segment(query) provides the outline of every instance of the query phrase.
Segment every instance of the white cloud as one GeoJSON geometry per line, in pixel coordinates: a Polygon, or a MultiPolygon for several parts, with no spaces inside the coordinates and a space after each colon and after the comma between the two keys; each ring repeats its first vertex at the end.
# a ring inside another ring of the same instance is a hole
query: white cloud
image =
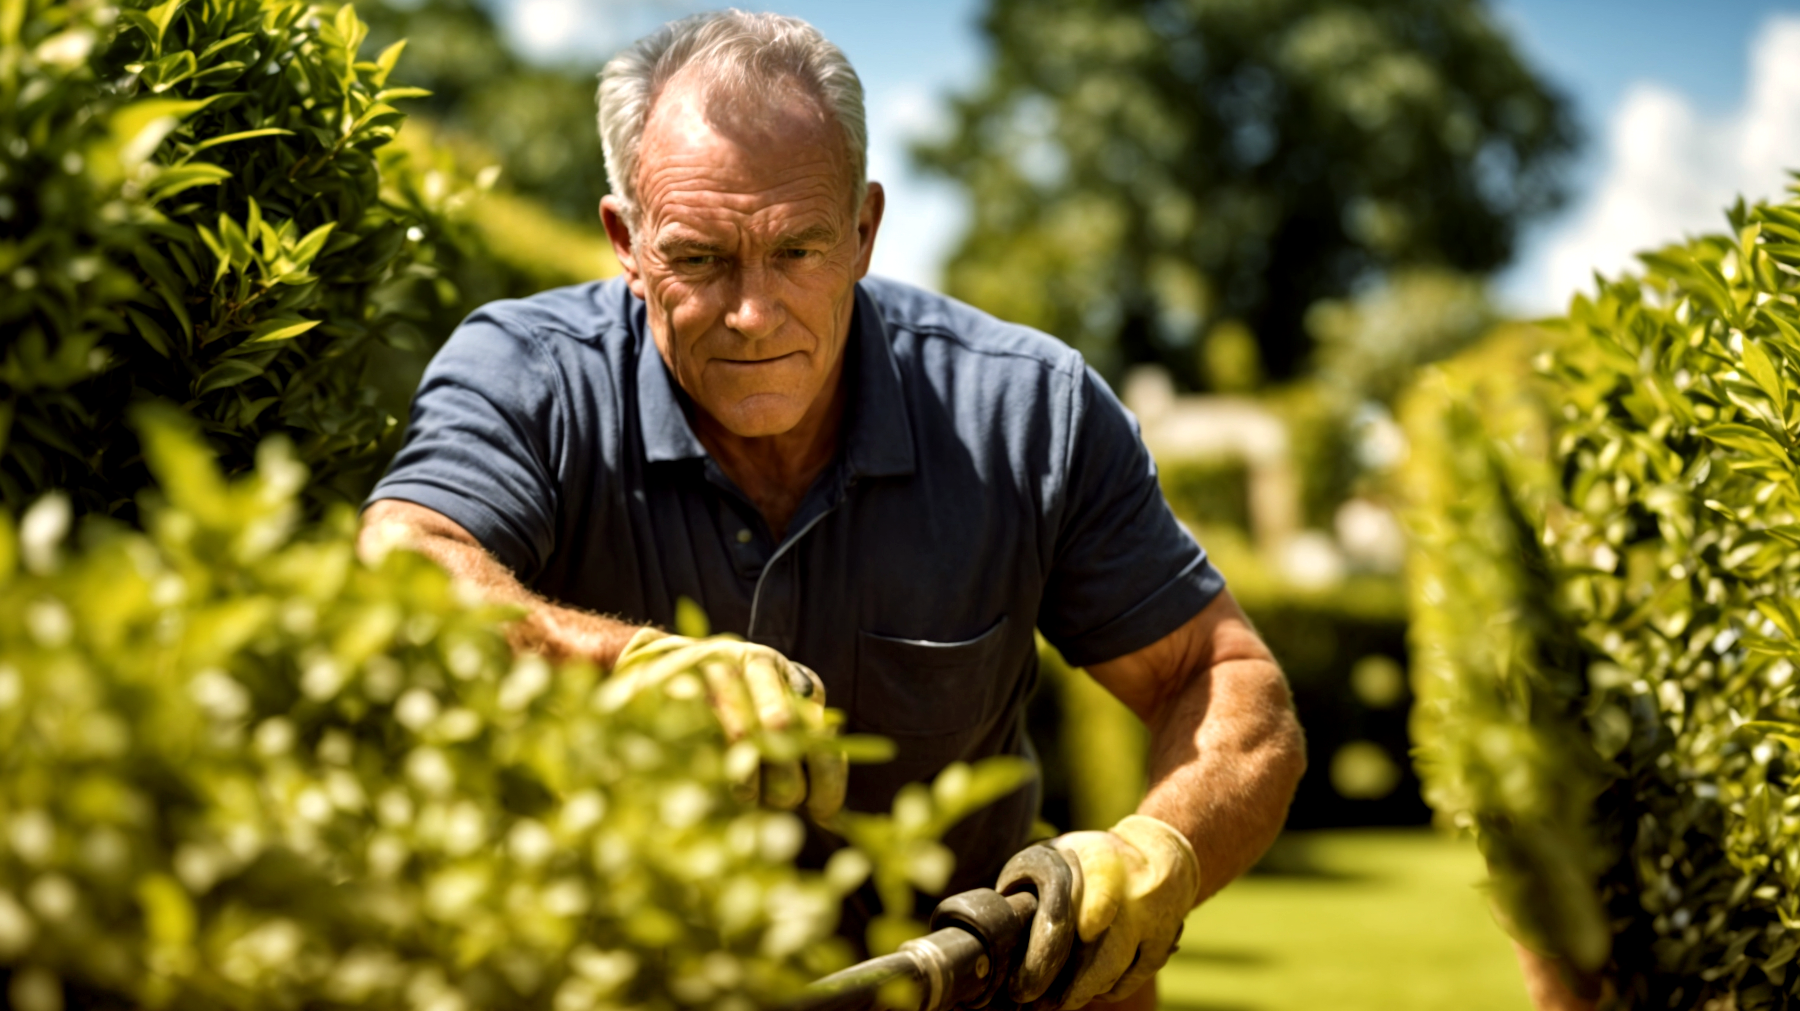
{"type": "Polygon", "coordinates": [[[581,4],[573,0],[518,0],[506,10],[508,27],[518,46],[533,58],[566,56],[570,37],[576,33],[581,23],[581,4]]]}
{"type": "Polygon", "coordinates": [[[530,59],[553,62],[569,60],[586,63],[605,58],[663,22],[692,12],[701,5],[695,0],[499,0],[495,5],[510,40],[530,59]]]}
{"type": "Polygon", "coordinates": [[[1780,197],[1791,180],[1787,170],[1800,168],[1800,17],[1776,16],[1767,21],[1751,44],[1746,94],[1741,108],[1723,117],[1706,117],[1684,96],[1655,84],[1639,83],[1629,88],[1609,124],[1605,140],[1607,165],[1593,190],[1560,227],[1503,284],[1503,294],[1519,311],[1560,312],[1576,290],[1590,288],[1595,269],[1610,277],[1636,266],[1633,254],[1693,235],[1727,228],[1722,212],[1741,194],[1750,201],[1780,197]]]}

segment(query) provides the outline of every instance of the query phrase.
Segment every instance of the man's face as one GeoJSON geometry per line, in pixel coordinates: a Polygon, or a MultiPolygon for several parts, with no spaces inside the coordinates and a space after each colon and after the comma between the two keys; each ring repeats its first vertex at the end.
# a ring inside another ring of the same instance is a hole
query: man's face
{"type": "Polygon", "coordinates": [[[620,216],[615,197],[602,202],[602,215],[633,291],[646,301],[652,335],[671,372],[698,407],[730,432],[741,437],[775,436],[793,430],[816,404],[821,410],[840,371],[852,311],[855,282],[866,273],[882,208],[882,192],[873,184],[861,208],[851,208],[853,182],[841,130],[813,98],[796,91],[765,106],[712,106],[718,125],[708,122],[707,97],[696,83],[677,76],[654,102],[641,142],[637,183],[640,218],[634,235],[620,216]]]}

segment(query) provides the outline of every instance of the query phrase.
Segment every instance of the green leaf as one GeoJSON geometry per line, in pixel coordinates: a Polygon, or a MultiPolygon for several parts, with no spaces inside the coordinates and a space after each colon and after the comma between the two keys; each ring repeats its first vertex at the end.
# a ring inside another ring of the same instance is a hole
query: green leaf
{"type": "Polygon", "coordinates": [[[262,128],[213,137],[195,145],[192,150],[195,154],[200,151],[224,144],[247,139],[270,136],[293,136],[293,131],[280,128],[262,128]]]}
{"type": "Polygon", "coordinates": [[[261,375],[265,370],[261,367],[240,359],[229,359],[219,363],[206,371],[195,383],[195,395],[203,395],[216,390],[235,386],[261,375]]]}
{"type": "Polygon", "coordinates": [[[328,222],[309,233],[294,246],[292,256],[296,265],[303,269],[308,267],[319,254],[335,227],[335,222],[328,222]]]}
{"type": "Polygon", "coordinates": [[[1754,608],[1769,619],[1791,640],[1800,642],[1800,617],[1795,614],[1794,610],[1783,602],[1765,599],[1755,601],[1754,608]]]}
{"type": "Polygon", "coordinates": [[[253,231],[260,240],[262,249],[261,259],[266,262],[275,260],[281,253],[281,240],[277,230],[265,221],[258,221],[255,225],[253,231]]]}
{"type": "Polygon", "coordinates": [[[897,753],[897,747],[893,741],[887,738],[869,734],[845,734],[836,743],[851,763],[876,764],[892,761],[897,753]]]}
{"type": "Polygon", "coordinates": [[[215,257],[216,265],[213,283],[224,277],[231,267],[231,256],[224,243],[217,234],[202,224],[196,224],[195,228],[203,242],[215,257]]]}
{"type": "Polygon", "coordinates": [[[323,320],[309,320],[292,316],[282,316],[263,321],[255,328],[245,344],[259,344],[272,343],[293,338],[312,329],[320,324],[323,320]]]}
{"type": "Polygon", "coordinates": [[[1785,459],[1787,450],[1762,429],[1747,425],[1734,423],[1722,423],[1702,426],[1700,430],[1702,435],[1724,447],[1766,458],[1785,459]]]}
{"type": "Polygon", "coordinates": [[[160,202],[194,187],[218,184],[232,177],[231,171],[210,163],[188,163],[161,170],[147,189],[151,202],[160,202]]]}
{"type": "Polygon", "coordinates": [[[165,330],[148,315],[134,308],[127,307],[126,311],[139,337],[163,358],[170,358],[172,353],[172,344],[165,330]]]}
{"type": "Polygon", "coordinates": [[[255,259],[253,250],[246,232],[228,215],[221,213],[219,219],[219,236],[229,254],[231,264],[240,270],[247,268],[255,259]]]}
{"type": "Polygon", "coordinates": [[[201,63],[207,63],[211,57],[227,48],[238,44],[253,37],[253,32],[238,32],[210,44],[201,54],[199,58],[201,63]]]}
{"type": "Polygon", "coordinates": [[[376,61],[377,71],[372,82],[378,87],[384,85],[395,66],[406,45],[406,40],[402,39],[385,48],[379,55],[376,61]]]}
{"type": "Polygon", "coordinates": [[[1776,740],[1789,750],[1800,754],[1800,724],[1774,721],[1755,720],[1746,722],[1738,728],[1738,732],[1748,735],[1764,737],[1776,740]]]}
{"type": "Polygon", "coordinates": [[[397,87],[380,90],[375,97],[375,102],[384,103],[398,100],[429,97],[433,94],[430,90],[417,87],[397,87]]]}
{"type": "Polygon", "coordinates": [[[691,638],[704,638],[710,635],[710,623],[702,607],[689,597],[683,595],[678,597],[676,604],[675,629],[678,634],[691,638]]]}
{"type": "Polygon", "coordinates": [[[377,101],[371,105],[345,129],[345,136],[353,136],[380,116],[402,116],[399,110],[377,101]]]}
{"type": "Polygon", "coordinates": [[[97,159],[110,161],[120,174],[129,174],[150,159],[166,137],[179,126],[181,119],[207,106],[213,99],[192,101],[169,99],[148,99],[127,104],[113,113],[108,120],[109,143],[96,152],[97,159]]]}
{"type": "Polygon", "coordinates": [[[227,61],[208,68],[195,74],[188,79],[190,85],[207,80],[211,78],[238,77],[246,68],[246,64],[240,61],[227,61]]]}
{"type": "Polygon", "coordinates": [[[185,0],[165,0],[167,1],[145,11],[130,9],[121,10],[120,14],[150,38],[154,52],[160,54],[166,32],[185,0]]]}
{"type": "Polygon", "coordinates": [[[198,68],[196,57],[191,51],[182,51],[161,58],[148,66],[143,72],[141,77],[153,93],[159,94],[194,75],[198,68]]]}
{"type": "Polygon", "coordinates": [[[346,66],[346,81],[350,80],[355,71],[351,63],[367,32],[367,27],[358,18],[352,4],[347,3],[338,9],[334,19],[334,26],[344,45],[346,66]]]}
{"type": "Polygon", "coordinates": [[[1777,417],[1786,418],[1786,398],[1785,385],[1775,364],[1755,340],[1745,336],[1743,340],[1743,364],[1746,372],[1759,389],[1775,403],[1777,417]]]}
{"type": "Polygon", "coordinates": [[[151,41],[153,53],[160,53],[160,40],[161,30],[154,20],[145,12],[128,8],[119,10],[119,16],[132,26],[137,28],[151,41]]]}

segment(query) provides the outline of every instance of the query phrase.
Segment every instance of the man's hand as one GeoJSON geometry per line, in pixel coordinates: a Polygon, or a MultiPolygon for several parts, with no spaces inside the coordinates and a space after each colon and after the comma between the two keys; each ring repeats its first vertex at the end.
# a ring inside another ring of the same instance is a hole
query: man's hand
{"type": "MultiPolygon", "coordinates": [[[[1168,959],[1187,912],[1251,866],[1278,834],[1305,764],[1304,746],[1284,677],[1229,592],[1224,592],[1169,636],[1131,654],[1087,667],[1089,674],[1135,712],[1151,730],[1150,789],[1137,811],[1108,832],[1073,832],[1051,842],[1075,873],[1070,893],[1080,940],[1073,983],[1057,1000],[1060,1008],[1078,1008],[1092,1000],[1119,1002],[1138,994],[1146,1007],[1153,994],[1143,986],[1168,959]]],[[[1049,952],[1039,952],[1035,962],[1043,965],[1049,952]]],[[[1029,950],[1021,965],[1035,961],[1029,950]]]]}
{"type": "Polygon", "coordinates": [[[1169,824],[1148,816],[1131,815],[1109,830],[1068,833],[1050,841],[1075,871],[1072,897],[1080,946],[1077,950],[1078,968],[1060,1007],[1078,1009],[1096,999],[1109,1003],[1129,997],[1156,974],[1172,954],[1186,915],[1198,902],[1201,877],[1199,863],[1190,842],[1169,824]]]}
{"type": "MultiPolygon", "coordinates": [[[[633,682],[637,690],[661,684],[682,671],[699,670],[704,677],[708,698],[730,741],[739,741],[759,731],[808,730],[830,734],[833,730],[825,715],[825,686],[815,673],[771,648],[722,635],[695,639],[646,628],[635,634],[620,654],[611,678],[633,682]]],[[[745,785],[748,800],[758,799],[780,809],[794,809],[803,802],[814,821],[824,822],[842,809],[847,785],[847,759],[843,752],[825,743],[809,750],[804,757],[804,773],[799,759],[764,761],[759,775],[753,773],[745,785]]]]}

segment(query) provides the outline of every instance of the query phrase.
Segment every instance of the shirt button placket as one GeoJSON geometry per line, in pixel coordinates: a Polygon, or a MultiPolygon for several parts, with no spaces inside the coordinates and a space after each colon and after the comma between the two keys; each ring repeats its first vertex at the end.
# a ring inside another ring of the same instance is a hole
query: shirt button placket
{"type": "Polygon", "coordinates": [[[790,545],[789,550],[783,551],[766,566],[759,581],[754,600],[750,639],[785,654],[792,652],[797,637],[798,587],[796,553],[790,545]]]}

